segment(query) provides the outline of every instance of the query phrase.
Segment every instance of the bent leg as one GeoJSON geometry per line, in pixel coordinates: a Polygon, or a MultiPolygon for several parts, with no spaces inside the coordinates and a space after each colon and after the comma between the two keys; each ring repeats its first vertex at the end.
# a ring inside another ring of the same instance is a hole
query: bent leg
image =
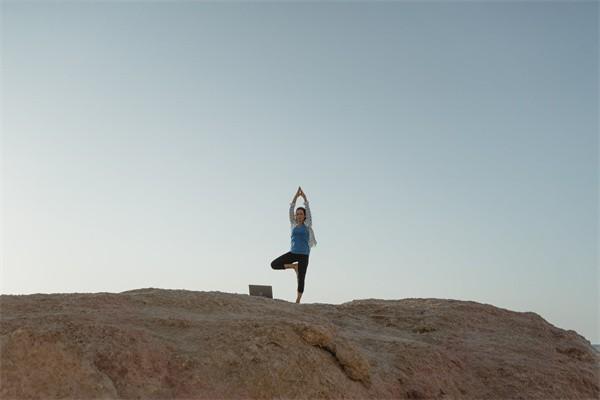
{"type": "Polygon", "coordinates": [[[274,269],[285,269],[285,265],[283,264],[288,264],[292,263],[297,260],[295,256],[294,258],[294,254],[290,252],[288,252],[278,257],[271,262],[271,268],[274,269]]]}

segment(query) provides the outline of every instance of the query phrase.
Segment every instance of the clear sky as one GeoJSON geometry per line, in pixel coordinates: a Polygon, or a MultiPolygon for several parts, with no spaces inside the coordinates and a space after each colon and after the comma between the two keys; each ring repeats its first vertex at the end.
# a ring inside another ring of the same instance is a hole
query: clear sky
{"type": "Polygon", "coordinates": [[[598,240],[598,44],[598,2],[207,2],[29,2],[3,1],[1,6],[2,106],[2,210],[1,293],[8,294],[71,292],[118,292],[145,287],[248,293],[248,284],[272,284],[275,297],[294,302],[296,286],[294,270],[273,271],[269,262],[290,249],[289,204],[298,186],[304,189],[311,204],[317,246],[311,250],[303,302],[339,303],[356,299],[443,298],[478,301],[517,311],[533,311],[560,328],[575,330],[593,343],[600,343],[598,240]]]}

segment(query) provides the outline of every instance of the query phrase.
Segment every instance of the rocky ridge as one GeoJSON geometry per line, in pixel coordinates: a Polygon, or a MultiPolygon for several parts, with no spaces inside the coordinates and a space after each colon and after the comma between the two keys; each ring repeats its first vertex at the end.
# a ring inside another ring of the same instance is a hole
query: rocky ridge
{"type": "Polygon", "coordinates": [[[341,304],[296,304],[281,300],[218,292],[202,292],[148,288],[118,293],[37,294],[20,296],[0,295],[0,395],[1,399],[50,398],[239,399],[243,398],[454,399],[596,399],[600,397],[600,356],[586,339],[573,331],[557,328],[533,312],[516,312],[477,302],[441,299],[357,300],[341,304]]]}

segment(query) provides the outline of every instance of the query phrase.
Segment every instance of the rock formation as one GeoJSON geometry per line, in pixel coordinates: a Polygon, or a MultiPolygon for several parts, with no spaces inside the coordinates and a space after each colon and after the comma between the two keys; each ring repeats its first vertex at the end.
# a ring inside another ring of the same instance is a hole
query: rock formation
{"type": "Polygon", "coordinates": [[[0,296],[0,399],[57,398],[100,399],[132,398],[153,399],[261,399],[282,398],[323,399],[327,398],[376,399],[599,399],[600,356],[585,339],[574,331],[558,329],[533,312],[515,312],[476,302],[440,299],[358,300],[341,304],[296,304],[281,300],[218,292],[200,292],[149,288],[118,293],[9,295],[0,296]]]}

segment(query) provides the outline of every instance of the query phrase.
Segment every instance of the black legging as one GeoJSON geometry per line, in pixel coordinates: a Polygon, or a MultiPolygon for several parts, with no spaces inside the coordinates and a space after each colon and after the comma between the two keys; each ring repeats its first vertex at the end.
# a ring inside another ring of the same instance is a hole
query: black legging
{"type": "Polygon", "coordinates": [[[290,264],[297,261],[298,263],[298,292],[303,293],[304,287],[305,277],[309,260],[309,255],[292,253],[293,252],[287,252],[277,258],[271,262],[271,267],[274,269],[285,269],[284,264],[290,264]]]}

